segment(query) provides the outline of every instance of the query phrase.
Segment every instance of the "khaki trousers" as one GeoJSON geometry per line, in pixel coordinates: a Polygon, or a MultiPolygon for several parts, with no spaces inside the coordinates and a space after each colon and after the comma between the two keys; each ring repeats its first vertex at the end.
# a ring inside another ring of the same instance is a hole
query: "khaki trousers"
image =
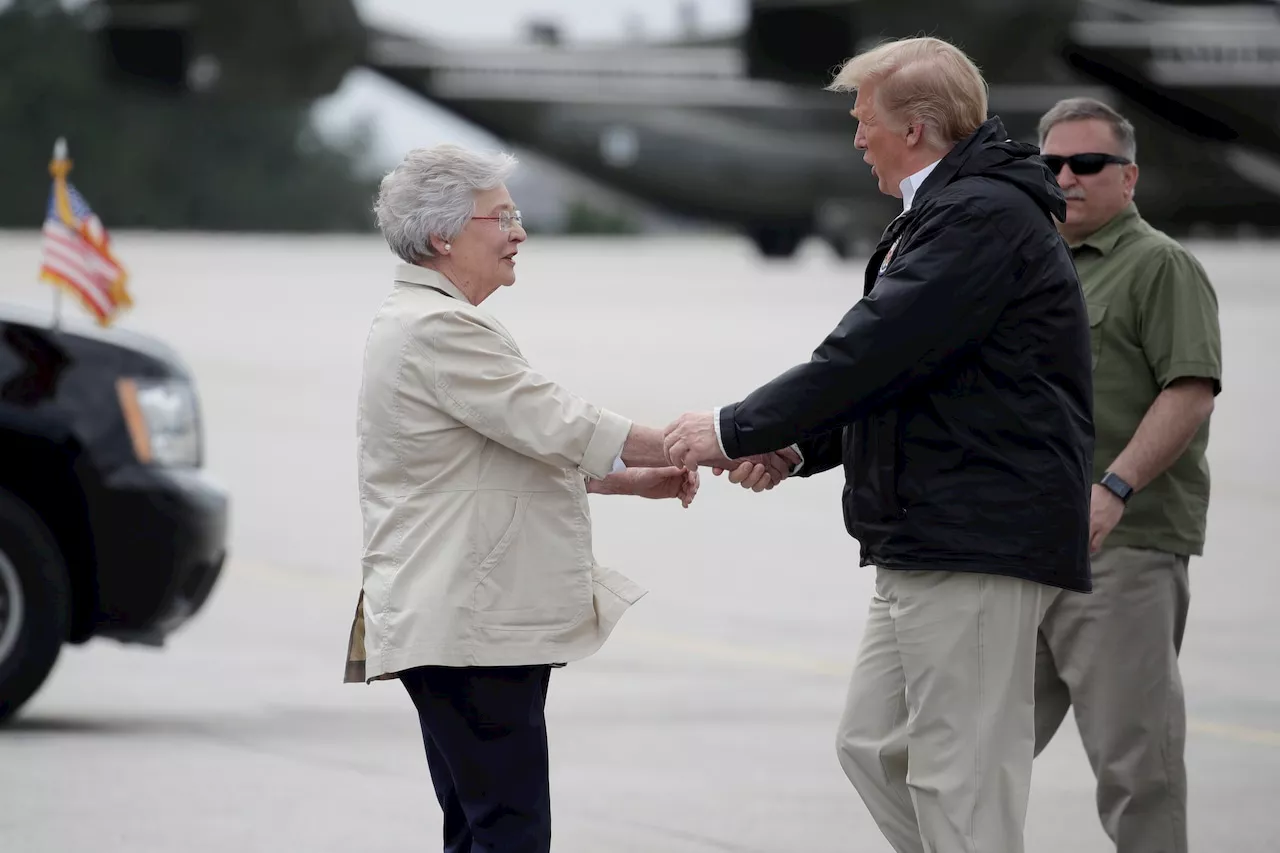
{"type": "Polygon", "coordinates": [[[877,569],[875,592],[836,741],[840,764],[896,853],[1021,853],[1035,741],[1033,704],[1037,629],[1053,591],[1036,583],[991,574],[877,569]]]}
{"type": "Polygon", "coordinates": [[[1094,592],[1087,596],[1062,593],[1050,605],[1041,626],[1037,665],[1036,700],[1036,754],[1051,740],[1070,706],[1074,706],[1076,723],[1097,781],[1096,800],[1102,825],[1120,853],[1187,853],[1187,785],[1184,759],[1185,705],[1178,658],[1189,607],[1188,557],[1153,550],[1119,547],[1101,551],[1092,560],[1094,592]]]}

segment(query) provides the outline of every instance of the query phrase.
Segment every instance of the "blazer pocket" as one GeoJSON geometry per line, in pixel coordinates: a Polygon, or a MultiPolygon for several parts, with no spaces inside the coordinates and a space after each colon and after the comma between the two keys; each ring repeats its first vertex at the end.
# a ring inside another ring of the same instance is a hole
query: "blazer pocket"
{"type": "Polygon", "coordinates": [[[502,560],[511,544],[522,527],[530,498],[529,494],[519,494],[514,497],[515,507],[511,518],[495,543],[478,565],[479,580],[483,581],[502,560]]]}
{"type": "Polygon", "coordinates": [[[478,577],[472,600],[476,625],[490,631],[543,631],[560,630],[579,621],[591,611],[593,588],[590,556],[581,537],[587,519],[579,515],[573,495],[566,493],[536,493],[530,497],[521,522],[509,541],[486,560],[478,577]]]}

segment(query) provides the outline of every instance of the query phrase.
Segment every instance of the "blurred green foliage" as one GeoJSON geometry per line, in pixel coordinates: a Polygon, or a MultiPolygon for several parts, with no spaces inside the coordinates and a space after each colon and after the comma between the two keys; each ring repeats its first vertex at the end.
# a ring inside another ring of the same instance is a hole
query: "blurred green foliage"
{"type": "Polygon", "coordinates": [[[377,190],[377,177],[360,172],[372,135],[366,126],[338,144],[323,141],[312,126],[309,100],[270,106],[220,103],[157,94],[111,85],[106,81],[103,45],[87,25],[86,12],[68,12],[55,0],[19,0],[0,11],[0,167],[4,190],[0,195],[0,228],[40,228],[51,183],[47,168],[56,138],[66,137],[73,166],[70,178],[109,228],[270,231],[366,231],[374,227],[371,209],[377,190]]]}
{"type": "Polygon", "coordinates": [[[628,213],[602,209],[582,200],[574,200],[567,205],[563,231],[568,234],[635,234],[643,230],[642,223],[628,213]]]}

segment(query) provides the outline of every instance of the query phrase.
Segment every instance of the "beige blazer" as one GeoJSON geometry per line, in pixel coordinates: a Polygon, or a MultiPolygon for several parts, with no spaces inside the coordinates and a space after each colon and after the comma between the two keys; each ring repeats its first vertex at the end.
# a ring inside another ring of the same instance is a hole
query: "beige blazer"
{"type": "Polygon", "coordinates": [[[471,305],[444,276],[421,267],[400,264],[392,290],[376,314],[367,338],[357,420],[360,506],[363,518],[362,590],[350,638],[346,681],[369,681],[420,665],[471,666],[527,665],[565,662],[588,656],[601,646],[623,613],[645,592],[620,574],[597,565],[592,552],[591,521],[584,476],[601,478],[609,474],[632,425],[630,420],[589,403],[533,370],[510,334],[489,312],[471,305]]]}

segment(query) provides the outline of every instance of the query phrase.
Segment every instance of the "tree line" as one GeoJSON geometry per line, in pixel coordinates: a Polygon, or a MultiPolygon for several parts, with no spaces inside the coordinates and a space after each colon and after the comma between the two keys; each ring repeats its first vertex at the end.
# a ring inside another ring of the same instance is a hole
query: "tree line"
{"type": "Polygon", "coordinates": [[[218,102],[158,95],[112,84],[105,77],[101,47],[82,10],[68,11],[55,0],[17,0],[0,11],[0,172],[4,177],[0,200],[0,228],[39,228],[45,214],[51,183],[48,167],[56,138],[66,137],[73,165],[70,179],[110,229],[293,231],[361,231],[373,229],[372,206],[379,179],[360,170],[372,140],[369,128],[360,128],[349,138],[337,143],[321,138],[311,121],[311,101],[268,105],[218,102]]]}

